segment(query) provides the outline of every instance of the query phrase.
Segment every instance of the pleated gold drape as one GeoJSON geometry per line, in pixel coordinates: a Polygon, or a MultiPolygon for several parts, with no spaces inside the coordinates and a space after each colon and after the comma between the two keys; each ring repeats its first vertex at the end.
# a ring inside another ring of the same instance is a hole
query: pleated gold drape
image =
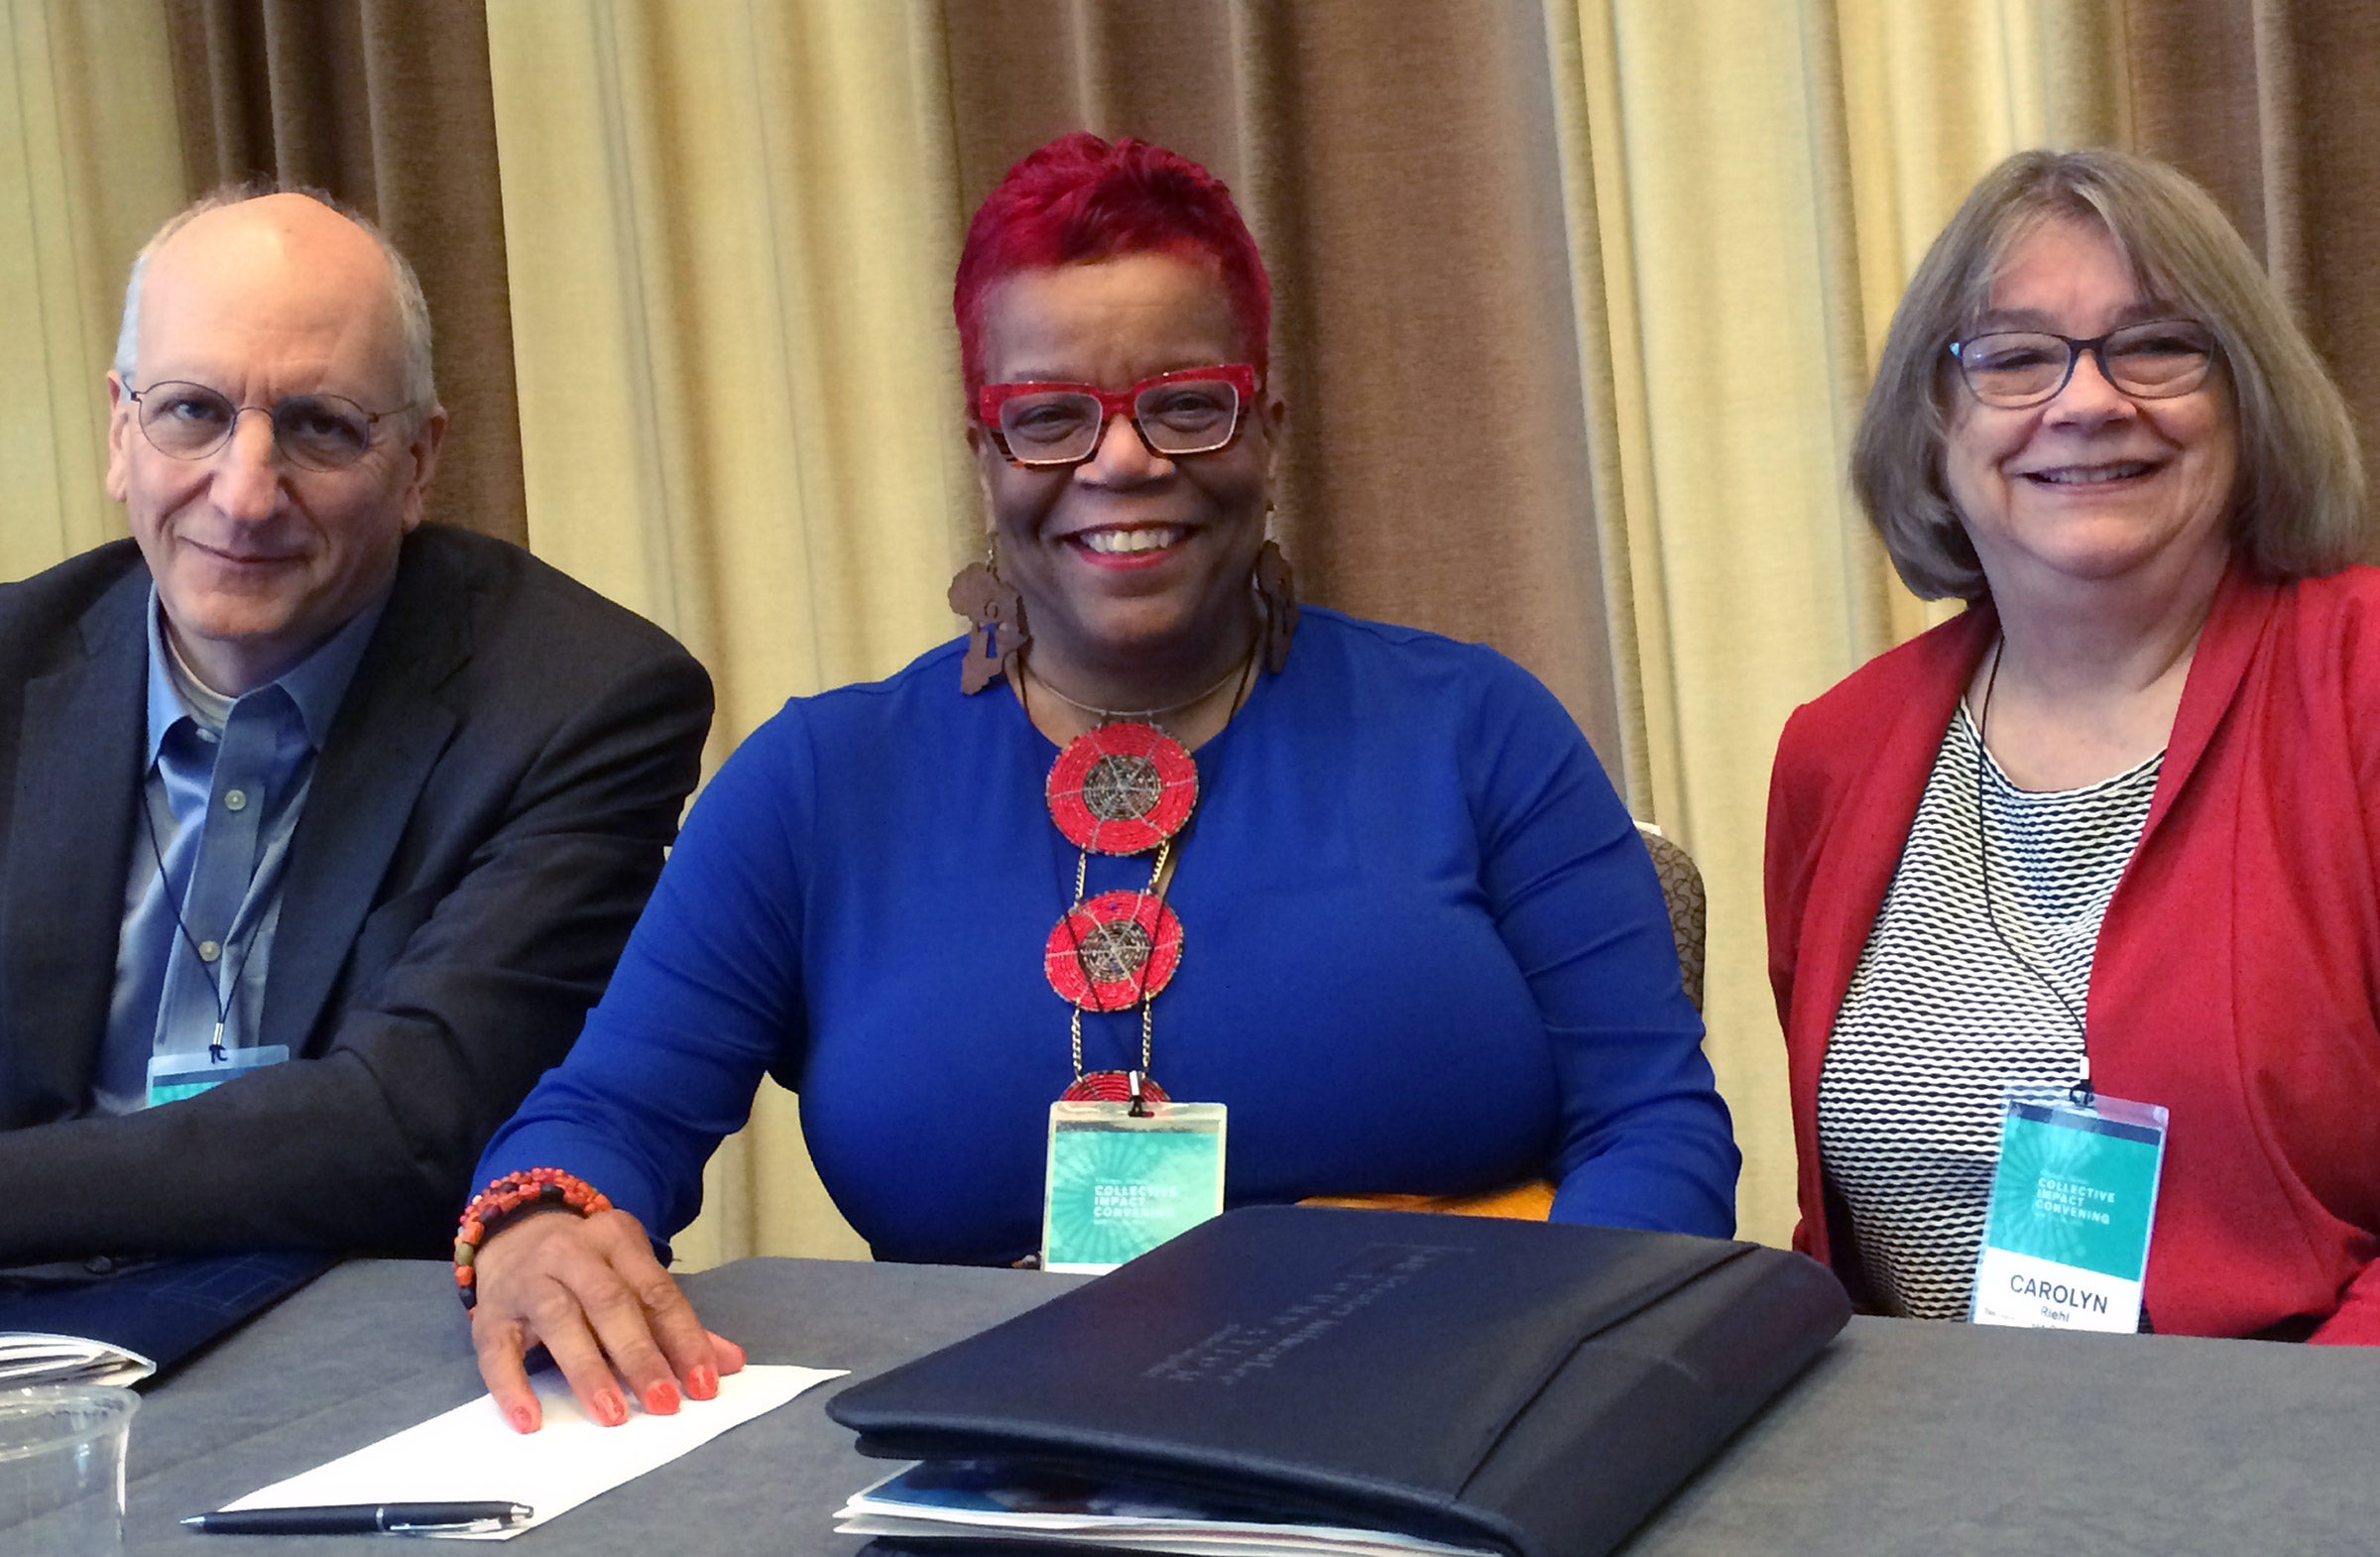
{"type": "MultiPolygon", "coordinates": [[[[1711,1045],[1747,1150],[1742,1227],[1776,1241],[1791,1228],[1791,1148],[1757,901],[1767,758],[1787,710],[1923,622],[1844,499],[1842,461],[1872,351],[1908,267],[1976,173],[2022,143],[2121,135],[2121,38],[2105,4],[1627,3],[1005,0],[859,6],[636,6],[520,0],[489,13],[536,548],[681,632],[724,677],[722,745],[739,738],[784,695],[884,671],[952,631],[940,585],[979,521],[960,451],[947,283],[964,214],[1015,157],[1069,127],[1148,136],[1207,162],[1240,193],[1277,282],[1276,380],[1290,408],[1280,527],[1310,598],[1504,647],[1562,694],[1637,806],[1695,851],[1712,886],[1711,1045]]],[[[713,1173],[692,1258],[834,1242],[776,1094],[713,1173]]]]}
{"type": "Polygon", "coordinates": [[[0,579],[16,579],[124,533],[120,516],[103,491],[106,417],[102,382],[114,349],[124,281],[131,259],[154,226],[182,203],[179,146],[163,17],[110,5],[0,0],[0,579]]]}
{"type": "Polygon", "coordinates": [[[414,265],[432,312],[438,391],[451,419],[428,508],[429,518],[518,541],[525,539],[505,249],[482,5],[476,0],[164,0],[187,194],[256,180],[322,189],[378,221],[414,265]]]}
{"type": "MultiPolygon", "coordinates": [[[[1282,301],[1275,378],[1292,406],[1280,526],[1311,599],[1500,643],[1556,685],[1606,751],[1618,749],[1594,525],[1588,521],[1578,355],[1565,342],[1570,307],[1542,23],[1533,10],[1489,0],[1443,6],[1178,4],[1149,7],[988,0],[949,5],[608,7],[555,2],[490,11],[536,548],[677,629],[725,677],[721,740],[736,740],[786,694],[885,671],[953,631],[941,587],[981,524],[963,446],[946,298],[959,235],[971,206],[1015,157],[1069,126],[1146,135],[1207,161],[1237,187],[1267,251],[1282,301]],[[1432,262],[1413,263],[1414,213],[1428,211],[1432,262]],[[1396,59],[1440,62],[1408,82],[1378,65],[1396,59]],[[1421,408],[1465,407],[1452,427],[1421,408]]],[[[692,1258],[781,1246],[783,1186],[806,1174],[774,1092],[756,1129],[710,1174],[711,1213],[686,1243],[692,1258]]]]}
{"type": "Polygon", "coordinates": [[[2106,5],[2031,0],[1805,0],[1796,4],[1680,5],[1661,0],[1546,0],[1549,51],[1557,72],[1578,348],[1592,412],[1584,431],[1592,455],[1632,801],[1695,855],[1709,886],[1707,1040],[1746,1157],[1737,1210],[1744,1235],[1781,1243],[1794,1222],[1793,1153],[1781,1042],[1766,975],[1759,870],[1770,757],[1788,712],[1936,616],[1902,590],[1844,487],[1847,448],[1874,359],[1906,276],[1977,175],[2027,144],[2121,141],[2126,110],[2120,21],[2106,5]]]}
{"type": "Polygon", "coordinates": [[[2375,0],[2129,0],[2124,8],[2137,149],[2175,163],[2209,189],[2267,263],[2338,382],[2358,424],[2367,469],[2380,469],[2380,290],[2370,282],[2380,249],[2380,8],[2375,0]]]}
{"type": "MultiPolygon", "coordinates": [[[[793,694],[888,673],[954,630],[942,594],[956,563],[976,543],[946,298],[958,247],[948,97],[938,31],[927,12],[893,5],[600,5],[568,0],[517,0],[489,11],[533,549],[674,631],[711,668],[721,691],[714,760],[793,694]]],[[[789,1094],[764,1086],[753,1127],[718,1155],[706,1175],[706,1215],[677,1245],[695,1264],[755,1252],[861,1253],[809,1172],[789,1094]]]]}
{"type": "Polygon", "coordinates": [[[1528,665],[1561,696],[1615,772],[1621,745],[1589,492],[1578,355],[1569,345],[1570,288],[1555,131],[1556,82],[1545,66],[1545,24],[1533,6],[1505,0],[1440,0],[1415,6],[1344,0],[1117,3],[1113,0],[950,0],[929,10],[946,32],[962,198],[971,207],[1017,157],[1068,128],[1142,136],[1203,161],[1232,186],[1264,252],[1277,298],[1272,380],[1289,409],[1276,527],[1308,599],[1494,645],[1528,665]]]}
{"type": "MultiPolygon", "coordinates": [[[[724,693],[714,760],[789,695],[889,670],[952,631],[941,588],[980,523],[961,436],[946,290],[965,213],[1013,157],[1069,127],[1147,135],[1211,163],[1238,190],[1276,273],[1278,383],[1291,408],[1281,529],[1314,599],[1498,644],[1544,676],[1574,709],[1637,810],[1691,847],[1711,883],[1710,1043],[1747,1150],[1742,1229],[1778,1241],[1791,1225],[1791,1157],[1758,909],[1758,849],[1769,753],[1786,711],[1937,615],[1901,593],[1843,489],[1843,455],[1872,356],[1907,272],[1972,179],[2004,152],[2039,141],[2134,144],[2193,170],[2266,250],[2371,428],[2380,425],[2380,306],[2359,283],[2380,243],[2379,0],[508,0],[483,12],[502,218],[453,202],[441,218],[502,247],[530,543],[544,556],[678,632],[712,666],[724,693]]],[[[0,575],[17,576],[121,531],[100,493],[99,384],[132,246],[183,197],[184,127],[203,151],[222,126],[177,121],[168,23],[253,15],[388,35],[383,79],[439,100],[469,68],[444,31],[370,20],[385,0],[293,8],[283,0],[0,0],[0,575]]],[[[854,1250],[809,1179],[786,1097],[773,1090],[710,1176],[711,1211],[681,1246],[698,1262],[749,1252],[854,1250]]],[[[352,106],[299,67],[270,109],[287,136],[353,148],[352,106]]],[[[375,163],[428,201],[489,150],[426,138],[375,163]]],[[[495,331],[439,312],[442,353],[487,349],[495,331]]]]}

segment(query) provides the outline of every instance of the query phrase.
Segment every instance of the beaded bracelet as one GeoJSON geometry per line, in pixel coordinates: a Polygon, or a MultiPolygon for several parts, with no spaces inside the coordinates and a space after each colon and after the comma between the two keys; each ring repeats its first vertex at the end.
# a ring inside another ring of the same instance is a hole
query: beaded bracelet
{"type": "Polygon", "coordinates": [[[532,1210],[546,1206],[566,1206],[585,1218],[613,1208],[610,1200],[583,1180],[558,1168],[540,1167],[497,1178],[469,1202],[461,1217],[454,1246],[455,1278],[461,1302],[467,1311],[476,1307],[475,1264],[477,1253],[488,1237],[532,1210]]]}

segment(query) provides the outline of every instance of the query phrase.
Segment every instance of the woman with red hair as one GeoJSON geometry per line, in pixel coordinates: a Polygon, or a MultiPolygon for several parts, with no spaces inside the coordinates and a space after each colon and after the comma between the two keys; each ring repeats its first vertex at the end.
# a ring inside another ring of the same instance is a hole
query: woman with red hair
{"type": "Polygon", "coordinates": [[[1229,1204],[1394,1191],[1456,1196],[1550,1177],[1555,1218],[1727,1235],[1737,1157],[1681,981],[1659,888],[1633,827],[1573,721],[1534,678],[1488,650],[1295,604],[1266,528],[1284,408],[1268,391],[1269,285],[1256,247],[1220,181],[1161,148],[1083,134],[1019,162],[974,217],[954,288],[973,450],[988,505],[988,552],[951,589],[971,631],[886,681],[795,700],[736,752],[694,809],[649,910],[577,1047],[491,1144],[460,1244],[483,1375],[517,1427],[537,1422],[521,1357],[542,1343],[597,1420],[625,1420],[622,1379],[649,1410],[708,1392],[741,1353],[704,1331],[654,1258],[654,1243],[694,1217],[708,1154],[745,1117],[765,1071],[800,1093],[805,1139],[836,1205],[883,1258],[1011,1264],[1041,1249],[1053,1101],[1224,1105],[1229,1204]]]}

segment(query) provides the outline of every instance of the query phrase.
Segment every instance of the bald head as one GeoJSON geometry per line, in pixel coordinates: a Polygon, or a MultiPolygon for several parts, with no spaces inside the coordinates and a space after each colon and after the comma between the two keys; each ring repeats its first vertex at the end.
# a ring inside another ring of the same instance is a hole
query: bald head
{"type": "MultiPolygon", "coordinates": [[[[298,278],[315,297],[333,299],[356,315],[354,323],[378,336],[369,351],[389,364],[389,406],[406,405],[424,415],[437,401],[432,374],[430,320],[417,279],[409,264],[377,228],[312,192],[254,193],[230,188],[209,194],[165,223],[136,258],[129,279],[113,367],[120,380],[137,386],[145,308],[178,306],[193,280],[202,294],[247,280],[260,302],[270,299],[275,278],[298,278]]],[[[212,306],[237,305],[239,299],[206,298],[212,306]]]]}

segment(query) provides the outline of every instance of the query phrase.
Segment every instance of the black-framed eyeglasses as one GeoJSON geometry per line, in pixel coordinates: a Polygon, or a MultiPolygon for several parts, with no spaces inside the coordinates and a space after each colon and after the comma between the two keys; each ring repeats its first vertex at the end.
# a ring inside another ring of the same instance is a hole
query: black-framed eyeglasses
{"type": "Polygon", "coordinates": [[[373,413],[340,395],[316,394],[288,397],[269,407],[237,405],[221,392],[195,382],[158,381],[141,390],[125,389],[144,436],[162,453],[177,459],[197,460],[211,456],[229,440],[241,416],[251,411],[266,415],[273,425],[276,450],[291,463],[314,471],[337,471],[358,462],[372,445],[377,421],[410,410],[411,404],[373,413]]]}
{"type": "Polygon", "coordinates": [[[1257,388],[1254,368],[1247,363],[1159,373],[1118,393],[1087,384],[1041,381],[985,384],[978,393],[978,416],[1003,455],[1017,465],[1038,468],[1074,466],[1094,458],[1109,420],[1127,415],[1146,449],[1164,458],[1215,452],[1232,443],[1257,388]]]}
{"type": "Polygon", "coordinates": [[[2068,386],[2080,357],[2087,351],[2094,359],[2102,376],[2122,394],[2139,399],[2171,398],[2189,393],[2203,384],[2218,349],[2211,331],[2194,320],[2168,319],[2130,324],[2089,339],[2037,331],[1990,331],[1949,344],[1948,351],[1957,360],[1965,386],[1982,404],[2003,409],[2023,409],[2052,400],[2068,386]]]}

